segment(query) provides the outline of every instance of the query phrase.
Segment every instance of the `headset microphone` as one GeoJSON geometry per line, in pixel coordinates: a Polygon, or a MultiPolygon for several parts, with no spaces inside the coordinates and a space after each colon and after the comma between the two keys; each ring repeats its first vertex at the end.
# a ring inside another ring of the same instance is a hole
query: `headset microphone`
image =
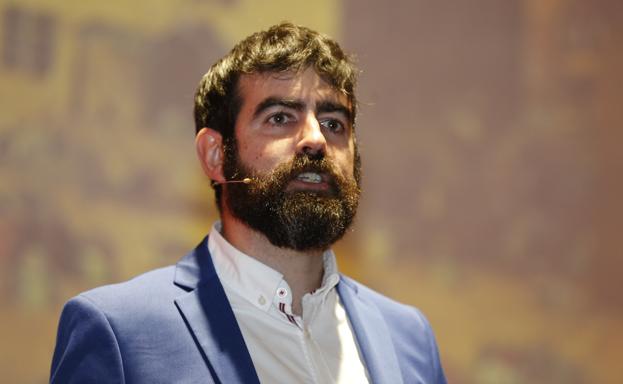
{"type": "Polygon", "coordinates": [[[214,184],[218,184],[223,185],[221,184],[238,183],[249,184],[254,180],[250,178],[245,178],[241,180],[233,180],[221,182],[217,182],[214,184]]]}

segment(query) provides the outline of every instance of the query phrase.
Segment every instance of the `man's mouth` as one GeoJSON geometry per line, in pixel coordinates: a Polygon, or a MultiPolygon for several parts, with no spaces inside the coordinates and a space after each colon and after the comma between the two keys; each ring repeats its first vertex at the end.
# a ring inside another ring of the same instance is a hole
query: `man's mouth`
{"type": "Polygon", "coordinates": [[[313,172],[305,172],[300,174],[295,178],[298,180],[308,183],[318,184],[323,182],[323,179],[321,175],[317,173],[313,172]]]}

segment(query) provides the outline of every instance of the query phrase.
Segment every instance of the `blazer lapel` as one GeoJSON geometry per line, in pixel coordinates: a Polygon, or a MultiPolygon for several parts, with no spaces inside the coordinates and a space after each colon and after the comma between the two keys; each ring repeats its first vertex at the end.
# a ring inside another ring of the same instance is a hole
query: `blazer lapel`
{"type": "Polygon", "coordinates": [[[341,277],[340,282],[337,287],[338,293],[349,319],[372,383],[398,384],[403,382],[400,368],[387,325],[378,308],[372,303],[365,300],[359,296],[355,285],[341,277]]]}
{"type": "Polygon", "coordinates": [[[234,314],[215,270],[208,250],[206,237],[198,247],[179,262],[176,267],[175,283],[190,291],[176,299],[175,303],[208,362],[211,371],[215,377],[215,381],[223,383],[260,383],[234,314]]]}

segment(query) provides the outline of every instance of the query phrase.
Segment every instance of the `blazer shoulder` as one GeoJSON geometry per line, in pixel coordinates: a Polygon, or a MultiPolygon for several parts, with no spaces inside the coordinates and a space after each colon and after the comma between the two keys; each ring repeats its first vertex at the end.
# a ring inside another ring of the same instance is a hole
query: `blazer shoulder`
{"type": "Polygon", "coordinates": [[[87,299],[95,305],[105,311],[113,309],[118,306],[122,306],[133,305],[141,303],[148,303],[153,300],[168,298],[180,292],[180,288],[174,285],[173,281],[174,277],[174,266],[168,266],[144,273],[126,281],[102,286],[80,293],[77,297],[82,297],[87,299]]]}
{"type": "Polygon", "coordinates": [[[124,282],[98,287],[82,293],[71,299],[66,305],[64,311],[71,311],[77,303],[89,303],[91,309],[97,309],[107,320],[112,328],[118,336],[126,336],[144,331],[144,327],[148,324],[154,326],[164,326],[179,316],[173,301],[186,291],[173,283],[175,268],[171,266],[147,272],[124,282]]]}

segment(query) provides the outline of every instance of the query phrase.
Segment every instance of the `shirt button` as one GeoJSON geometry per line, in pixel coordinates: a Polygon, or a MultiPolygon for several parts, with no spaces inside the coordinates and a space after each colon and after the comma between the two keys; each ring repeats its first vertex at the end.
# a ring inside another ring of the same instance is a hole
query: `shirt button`
{"type": "Polygon", "coordinates": [[[277,293],[280,298],[283,298],[287,296],[287,290],[283,288],[279,288],[281,289],[278,289],[277,293]]]}
{"type": "Polygon", "coordinates": [[[266,302],[266,300],[263,295],[260,295],[258,299],[258,303],[261,305],[264,305],[266,302]]]}

